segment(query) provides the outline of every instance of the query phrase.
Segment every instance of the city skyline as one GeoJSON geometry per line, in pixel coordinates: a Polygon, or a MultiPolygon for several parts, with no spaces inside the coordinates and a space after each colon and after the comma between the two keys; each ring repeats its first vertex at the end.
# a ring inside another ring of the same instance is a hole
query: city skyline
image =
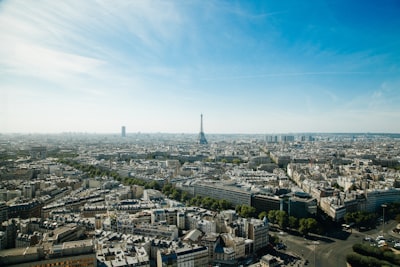
{"type": "Polygon", "coordinates": [[[277,2],[273,1],[189,1],[129,1],[107,2],[78,1],[0,2],[0,133],[57,133],[64,132],[117,133],[125,125],[128,132],[199,133],[198,116],[204,114],[204,134],[223,133],[244,133],[253,134],[317,132],[375,132],[400,133],[400,65],[400,31],[399,2],[386,0],[378,3],[371,1],[309,1],[305,3],[294,1],[277,2]]]}

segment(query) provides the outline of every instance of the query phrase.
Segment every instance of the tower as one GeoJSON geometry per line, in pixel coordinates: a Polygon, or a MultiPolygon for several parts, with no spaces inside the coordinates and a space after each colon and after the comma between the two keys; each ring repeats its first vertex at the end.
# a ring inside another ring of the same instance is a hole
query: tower
{"type": "Polygon", "coordinates": [[[205,136],[203,129],[203,114],[201,114],[201,124],[199,136],[199,144],[208,144],[208,143],[205,136]]]}
{"type": "Polygon", "coordinates": [[[122,137],[126,137],[126,128],[127,127],[123,126],[121,128],[121,135],[122,137]]]}

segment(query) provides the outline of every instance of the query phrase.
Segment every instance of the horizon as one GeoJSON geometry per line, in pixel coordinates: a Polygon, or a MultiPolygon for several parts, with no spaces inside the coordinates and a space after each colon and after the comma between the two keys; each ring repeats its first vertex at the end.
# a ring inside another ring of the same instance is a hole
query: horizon
{"type": "MultiPolygon", "coordinates": [[[[205,136],[212,135],[261,135],[270,136],[291,135],[295,136],[304,135],[349,135],[347,134],[356,135],[400,135],[400,132],[287,132],[265,133],[232,133],[224,132],[218,133],[212,132],[210,133],[204,132],[205,136]]],[[[0,132],[0,135],[115,135],[122,138],[121,132],[75,132],[71,131],[69,132],[0,132]]],[[[134,132],[130,132],[126,131],[126,137],[136,135],[191,135],[198,136],[199,132],[196,133],[192,132],[140,132],[142,131],[134,132]]]]}
{"type": "Polygon", "coordinates": [[[116,133],[124,125],[129,133],[198,133],[200,129],[200,114],[204,114],[204,133],[211,134],[319,133],[400,133],[400,49],[400,6],[397,1],[387,0],[377,4],[373,1],[283,1],[222,1],[214,2],[192,1],[120,1],[116,2],[72,1],[64,2],[43,0],[38,2],[0,1],[0,133],[60,133],[65,132],[116,133]]]}

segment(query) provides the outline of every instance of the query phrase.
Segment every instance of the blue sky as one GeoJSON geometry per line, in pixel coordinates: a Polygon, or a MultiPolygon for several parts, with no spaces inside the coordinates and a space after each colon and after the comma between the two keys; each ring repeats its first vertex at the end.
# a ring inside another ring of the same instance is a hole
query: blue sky
{"type": "Polygon", "coordinates": [[[400,132],[400,1],[369,1],[193,1],[77,1],[0,1],[0,132],[41,132],[45,133],[74,132],[106,133],[119,132],[122,125],[127,126],[127,132],[198,133],[200,125],[200,114],[204,113],[204,129],[206,133],[273,133],[308,132],[400,132]]]}

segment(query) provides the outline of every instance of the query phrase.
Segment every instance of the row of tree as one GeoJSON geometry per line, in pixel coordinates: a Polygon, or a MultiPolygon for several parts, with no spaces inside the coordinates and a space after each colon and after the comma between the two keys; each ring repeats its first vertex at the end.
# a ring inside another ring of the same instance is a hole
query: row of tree
{"type": "MultiPolygon", "coordinates": [[[[358,211],[354,212],[349,212],[345,214],[344,219],[347,224],[351,224],[352,223],[357,227],[373,228],[375,227],[377,222],[377,218],[379,217],[378,213],[373,213],[362,211],[358,211]]],[[[385,210],[385,220],[394,219],[398,222],[400,223],[400,203],[390,203],[386,205],[385,210]]]]}
{"type": "Polygon", "coordinates": [[[196,206],[215,211],[219,211],[224,210],[231,209],[233,208],[232,204],[227,201],[223,199],[218,200],[210,197],[202,197],[198,195],[197,196],[190,199],[189,198],[188,204],[191,206],[196,206]]]}
{"type": "Polygon", "coordinates": [[[240,217],[247,218],[251,218],[256,217],[256,209],[254,207],[244,204],[242,205],[237,205],[235,208],[236,212],[238,213],[240,217]]]}
{"type": "Polygon", "coordinates": [[[57,162],[68,165],[75,168],[76,169],[86,173],[89,177],[102,177],[104,176],[111,177],[120,181],[122,181],[122,177],[115,171],[109,170],[105,168],[98,166],[92,165],[82,164],[76,161],[69,159],[61,159],[57,162]]]}
{"type": "Polygon", "coordinates": [[[347,224],[353,224],[358,228],[362,227],[371,228],[375,227],[377,218],[377,215],[374,213],[370,213],[363,211],[357,211],[355,212],[349,212],[345,214],[344,219],[347,224]]]}
{"type": "Polygon", "coordinates": [[[172,199],[182,202],[186,203],[187,202],[190,200],[190,197],[188,193],[177,188],[173,184],[169,183],[165,183],[161,190],[162,193],[172,199]]]}
{"type": "Polygon", "coordinates": [[[276,224],[282,229],[288,228],[299,231],[303,235],[307,235],[310,233],[321,233],[321,227],[315,218],[297,218],[293,216],[289,216],[285,211],[279,210],[270,210],[268,213],[264,211],[259,214],[260,219],[266,215],[270,223],[276,224]]]}
{"type": "Polygon", "coordinates": [[[346,259],[349,264],[354,267],[363,267],[386,266],[400,266],[400,255],[396,254],[388,248],[382,247],[383,248],[373,247],[368,244],[353,244],[353,252],[347,255],[346,259]]]}

